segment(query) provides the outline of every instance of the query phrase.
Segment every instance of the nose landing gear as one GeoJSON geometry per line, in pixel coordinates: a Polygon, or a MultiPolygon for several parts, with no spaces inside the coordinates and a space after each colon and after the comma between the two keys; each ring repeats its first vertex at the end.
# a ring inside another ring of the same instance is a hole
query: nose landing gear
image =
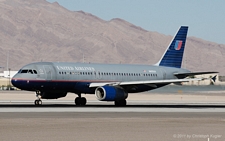
{"type": "Polygon", "coordinates": [[[42,101],[39,99],[38,99],[34,101],[34,104],[37,105],[42,105],[42,101]]]}
{"type": "Polygon", "coordinates": [[[36,91],[36,96],[37,98],[34,102],[35,105],[42,105],[42,102],[40,98],[41,94],[41,92],[40,91],[36,91]]]}

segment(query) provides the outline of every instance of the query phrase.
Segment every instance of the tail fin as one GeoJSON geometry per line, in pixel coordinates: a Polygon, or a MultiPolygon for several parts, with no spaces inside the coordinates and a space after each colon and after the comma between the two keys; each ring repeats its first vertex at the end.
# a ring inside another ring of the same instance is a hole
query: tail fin
{"type": "Polygon", "coordinates": [[[183,57],[183,53],[185,48],[186,38],[188,30],[188,27],[186,26],[181,26],[176,35],[171,42],[164,54],[160,60],[156,65],[160,66],[173,67],[177,68],[181,68],[182,61],[183,57]]]}

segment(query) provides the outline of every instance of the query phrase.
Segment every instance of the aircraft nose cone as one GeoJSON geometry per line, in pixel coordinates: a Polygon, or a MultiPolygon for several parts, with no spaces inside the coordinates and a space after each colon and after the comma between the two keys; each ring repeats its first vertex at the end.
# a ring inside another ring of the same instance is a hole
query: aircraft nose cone
{"type": "Polygon", "coordinates": [[[15,77],[14,76],[11,80],[11,84],[16,87],[18,88],[19,84],[18,86],[17,78],[15,77]]]}

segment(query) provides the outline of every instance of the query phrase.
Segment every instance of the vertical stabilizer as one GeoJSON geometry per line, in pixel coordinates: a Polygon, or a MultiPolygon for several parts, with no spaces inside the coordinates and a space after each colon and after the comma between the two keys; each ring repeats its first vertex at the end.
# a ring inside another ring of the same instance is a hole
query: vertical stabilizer
{"type": "Polygon", "coordinates": [[[183,56],[184,51],[185,47],[187,33],[188,31],[188,27],[186,26],[181,26],[177,33],[171,42],[164,54],[160,60],[156,65],[160,66],[173,67],[177,68],[181,68],[183,56]]]}

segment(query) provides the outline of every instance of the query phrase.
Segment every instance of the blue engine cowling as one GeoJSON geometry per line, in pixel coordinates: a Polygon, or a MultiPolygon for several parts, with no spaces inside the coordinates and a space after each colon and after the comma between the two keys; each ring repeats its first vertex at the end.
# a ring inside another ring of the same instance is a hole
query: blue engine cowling
{"type": "Polygon", "coordinates": [[[95,96],[96,96],[98,100],[103,101],[113,101],[126,99],[128,97],[128,93],[124,91],[124,89],[118,87],[110,86],[104,86],[96,88],[95,92],[95,96]]]}

